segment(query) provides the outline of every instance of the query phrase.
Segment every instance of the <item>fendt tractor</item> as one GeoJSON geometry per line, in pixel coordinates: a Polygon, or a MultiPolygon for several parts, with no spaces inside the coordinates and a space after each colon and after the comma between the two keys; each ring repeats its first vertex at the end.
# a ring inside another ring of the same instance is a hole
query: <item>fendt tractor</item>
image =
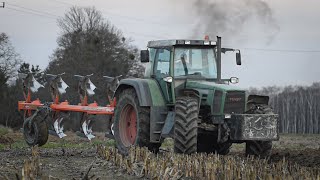
{"type": "Polygon", "coordinates": [[[106,120],[109,127],[105,136],[114,138],[118,149],[120,153],[127,154],[130,146],[143,146],[154,152],[158,152],[162,142],[167,138],[173,138],[175,152],[189,154],[198,152],[215,153],[226,155],[229,151],[232,143],[246,143],[246,154],[264,158],[270,155],[272,147],[272,141],[279,140],[278,127],[278,115],[274,114],[268,105],[269,97],[265,96],[249,95],[243,90],[229,84],[238,83],[238,78],[234,77],[227,79],[221,79],[221,54],[229,51],[236,52],[236,64],[241,66],[241,57],[240,50],[221,47],[221,38],[217,36],[217,41],[210,41],[208,37],[203,40],[169,40],[149,41],[147,50],[141,50],[141,60],[146,66],[144,78],[123,79],[119,82],[119,77],[107,77],[111,94],[108,98],[111,105],[99,106],[96,102],[88,103],[88,97],[94,95],[93,91],[96,87],[90,80],[90,75],[84,76],[79,76],[79,90],[81,103],[77,105],[70,105],[68,101],[60,102],[60,96],[65,93],[67,86],[62,79],[62,75],[48,75],[51,79],[50,87],[52,98],[52,102],[41,103],[40,99],[32,100],[31,94],[41,87],[36,81],[32,74],[22,76],[24,87],[25,100],[18,103],[19,110],[23,110],[25,118],[23,128],[26,141],[29,145],[44,145],[48,139],[48,127],[54,130],[56,135],[61,138],[66,136],[63,132],[62,121],[69,112],[78,112],[82,114],[81,123],[82,131],[89,140],[95,137],[92,133],[91,122],[95,115],[109,115],[113,117],[106,120]]]}
{"type": "Polygon", "coordinates": [[[114,137],[119,151],[125,155],[130,145],[146,146],[149,150],[157,152],[164,139],[169,137],[173,139],[175,152],[189,154],[199,152],[216,153],[226,155],[229,151],[232,143],[246,143],[246,154],[262,157],[266,157],[270,155],[272,147],[272,141],[279,140],[278,127],[278,115],[274,114],[268,105],[269,97],[265,96],[249,95],[243,90],[229,84],[238,82],[238,78],[221,79],[221,54],[230,51],[236,52],[236,64],[241,66],[241,59],[240,50],[221,47],[221,38],[217,36],[217,41],[210,41],[207,36],[204,40],[169,40],[149,41],[147,50],[141,50],[141,62],[146,64],[145,76],[141,79],[125,79],[121,80],[115,92],[117,103],[114,114],[114,137]]]}

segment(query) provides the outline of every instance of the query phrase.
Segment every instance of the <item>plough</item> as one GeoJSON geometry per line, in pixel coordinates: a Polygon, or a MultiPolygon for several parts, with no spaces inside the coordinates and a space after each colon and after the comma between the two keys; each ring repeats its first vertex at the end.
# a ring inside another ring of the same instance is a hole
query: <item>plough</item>
{"type": "MultiPolygon", "coordinates": [[[[84,76],[78,75],[74,75],[78,80],[78,92],[80,99],[79,105],[72,105],[66,100],[61,102],[61,96],[66,93],[66,90],[69,86],[63,81],[62,77],[65,73],[56,75],[50,74],[45,74],[49,82],[49,86],[52,102],[47,102],[43,103],[38,99],[32,99],[32,94],[37,92],[39,88],[44,87],[34,77],[32,73],[28,74],[19,74],[19,78],[21,78],[23,82],[23,92],[25,100],[18,102],[18,111],[24,111],[24,120],[23,129],[26,142],[31,146],[36,145],[41,146],[47,142],[49,132],[48,127],[50,127],[54,130],[54,134],[60,138],[66,137],[63,126],[63,120],[67,118],[70,114],[70,112],[76,112],[81,113],[80,126],[81,124],[80,131],[90,140],[95,137],[92,133],[92,125],[95,115],[108,115],[113,116],[116,103],[116,99],[112,98],[112,94],[119,80],[118,79],[122,76],[112,77],[104,76],[108,84],[107,96],[109,104],[105,106],[99,106],[97,102],[89,103],[89,97],[94,96],[96,87],[89,78],[94,74],[84,76]]],[[[108,129],[107,135],[111,133],[111,118],[107,119],[108,129]]]]}

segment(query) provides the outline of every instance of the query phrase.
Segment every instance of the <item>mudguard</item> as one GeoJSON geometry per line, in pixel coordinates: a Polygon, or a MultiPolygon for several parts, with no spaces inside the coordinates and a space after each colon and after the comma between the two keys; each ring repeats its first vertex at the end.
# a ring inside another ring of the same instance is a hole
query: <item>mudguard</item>
{"type": "Polygon", "coordinates": [[[140,106],[146,107],[159,106],[166,106],[166,103],[162,94],[159,86],[155,80],[151,79],[142,79],[137,78],[133,79],[124,79],[120,81],[114,95],[115,97],[119,97],[120,93],[124,90],[128,88],[134,88],[137,94],[139,101],[140,106]]]}
{"type": "Polygon", "coordinates": [[[269,96],[253,95],[249,95],[248,98],[248,102],[247,100],[248,105],[250,103],[260,104],[264,104],[268,105],[269,101],[269,96]]]}

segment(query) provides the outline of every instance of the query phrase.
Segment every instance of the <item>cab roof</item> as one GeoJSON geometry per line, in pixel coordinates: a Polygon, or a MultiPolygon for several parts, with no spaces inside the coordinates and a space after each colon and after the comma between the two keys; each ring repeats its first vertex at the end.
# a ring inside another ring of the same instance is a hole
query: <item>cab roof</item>
{"type": "Polygon", "coordinates": [[[203,46],[215,46],[216,44],[216,42],[214,41],[196,40],[185,40],[179,39],[181,40],[163,40],[149,41],[147,47],[150,48],[164,47],[168,47],[178,45],[189,45],[196,46],[194,45],[203,46]]]}

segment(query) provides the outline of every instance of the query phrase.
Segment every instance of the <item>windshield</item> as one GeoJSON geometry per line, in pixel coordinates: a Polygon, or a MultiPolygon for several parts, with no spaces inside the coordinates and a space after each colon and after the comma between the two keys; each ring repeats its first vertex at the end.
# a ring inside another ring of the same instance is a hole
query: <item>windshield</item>
{"type": "Polygon", "coordinates": [[[204,48],[186,47],[182,47],[184,48],[177,47],[179,48],[175,48],[174,61],[174,73],[175,77],[190,77],[201,78],[216,79],[217,77],[217,69],[214,48],[204,48]]]}

